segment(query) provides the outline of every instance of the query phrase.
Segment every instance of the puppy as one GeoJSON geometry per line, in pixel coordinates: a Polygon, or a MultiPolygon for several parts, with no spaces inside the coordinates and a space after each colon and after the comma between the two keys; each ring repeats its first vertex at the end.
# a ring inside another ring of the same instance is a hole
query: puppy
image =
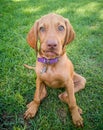
{"type": "Polygon", "coordinates": [[[83,126],[83,119],[81,116],[82,111],[78,106],[76,102],[75,93],[82,89],[84,89],[86,81],[86,79],[75,72],[73,66],[72,62],[69,59],[66,54],[65,48],[68,44],[74,40],[75,34],[75,33],[72,26],[69,21],[69,20],[59,15],[51,13],[44,16],[35,22],[33,26],[29,32],[27,37],[27,41],[32,48],[36,50],[37,54],[37,56],[36,67],[32,67],[27,65],[24,66],[30,69],[34,69],[36,73],[37,77],[36,82],[36,88],[33,101],[28,104],[27,106],[27,110],[24,115],[24,118],[29,119],[27,118],[31,118],[35,116],[38,110],[38,108],[41,102],[47,95],[46,86],[50,86],[52,88],[65,88],[65,92],[64,92],[59,95],[60,100],[68,104],[71,114],[73,122],[76,126],[83,126]],[[39,47],[38,45],[39,42],[39,47]]]}

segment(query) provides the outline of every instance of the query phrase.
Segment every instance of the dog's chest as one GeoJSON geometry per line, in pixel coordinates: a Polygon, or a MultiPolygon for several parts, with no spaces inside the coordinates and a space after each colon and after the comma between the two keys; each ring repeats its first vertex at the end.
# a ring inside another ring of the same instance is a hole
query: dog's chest
{"type": "Polygon", "coordinates": [[[64,87],[65,82],[68,76],[66,74],[66,72],[65,74],[62,70],[55,68],[55,69],[51,67],[47,67],[47,69],[46,66],[42,67],[39,73],[40,73],[40,77],[43,82],[46,82],[44,83],[51,87],[55,88],[64,87]]]}

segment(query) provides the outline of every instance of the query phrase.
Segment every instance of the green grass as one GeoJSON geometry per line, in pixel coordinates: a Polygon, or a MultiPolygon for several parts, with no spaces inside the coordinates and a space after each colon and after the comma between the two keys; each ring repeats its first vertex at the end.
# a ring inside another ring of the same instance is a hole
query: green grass
{"type": "Polygon", "coordinates": [[[58,98],[58,94],[64,90],[59,89],[55,90],[48,88],[48,97],[43,101],[35,118],[28,121],[24,121],[23,114],[26,109],[26,104],[32,100],[35,89],[35,77],[36,77],[34,72],[26,69],[23,66],[24,63],[31,65],[35,65],[36,57],[34,50],[29,47],[26,41],[26,35],[36,19],[40,18],[43,15],[48,13],[53,12],[60,14],[70,19],[76,33],[76,37],[73,43],[70,44],[67,48],[67,52],[69,57],[72,61],[75,67],[76,71],[86,77],[87,81],[86,88],[82,91],[76,94],[76,98],[79,105],[83,110],[84,128],[79,128],[79,130],[103,130],[103,7],[102,0],[54,0],[47,0],[49,1],[41,0],[1,0],[0,3],[0,62],[0,100],[0,130],[76,130],[77,128],[73,125],[68,107],[67,105],[61,102],[58,98]]]}

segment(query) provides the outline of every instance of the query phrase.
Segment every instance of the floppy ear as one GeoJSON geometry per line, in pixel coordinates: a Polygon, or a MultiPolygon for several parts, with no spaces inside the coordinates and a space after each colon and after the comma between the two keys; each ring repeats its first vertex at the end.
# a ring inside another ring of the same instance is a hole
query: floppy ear
{"type": "Polygon", "coordinates": [[[66,45],[73,41],[75,36],[75,32],[74,32],[73,28],[68,19],[65,19],[66,29],[66,34],[65,45],[66,45]]]}
{"type": "Polygon", "coordinates": [[[27,41],[31,47],[37,51],[37,47],[38,35],[38,21],[36,21],[33,26],[29,32],[27,36],[27,41]]]}

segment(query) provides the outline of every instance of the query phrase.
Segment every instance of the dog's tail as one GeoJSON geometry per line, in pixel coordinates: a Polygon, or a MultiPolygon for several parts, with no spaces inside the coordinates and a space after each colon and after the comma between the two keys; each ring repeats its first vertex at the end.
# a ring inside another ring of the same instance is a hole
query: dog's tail
{"type": "Polygon", "coordinates": [[[25,66],[26,68],[31,69],[35,71],[35,67],[27,65],[28,64],[24,64],[24,68],[25,66]]]}

